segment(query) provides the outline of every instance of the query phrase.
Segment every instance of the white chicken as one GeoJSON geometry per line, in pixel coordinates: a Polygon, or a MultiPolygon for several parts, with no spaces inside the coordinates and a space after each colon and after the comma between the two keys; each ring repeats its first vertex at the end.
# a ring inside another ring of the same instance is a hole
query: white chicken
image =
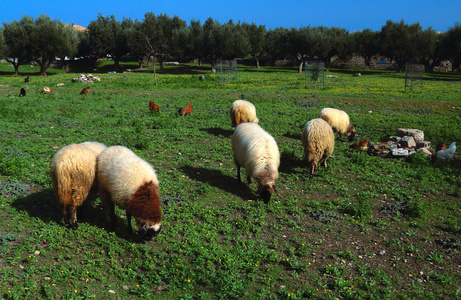
{"type": "Polygon", "coordinates": [[[445,149],[437,151],[436,154],[436,158],[439,159],[443,160],[448,159],[452,159],[456,150],[456,142],[452,142],[449,147],[445,149]]]}

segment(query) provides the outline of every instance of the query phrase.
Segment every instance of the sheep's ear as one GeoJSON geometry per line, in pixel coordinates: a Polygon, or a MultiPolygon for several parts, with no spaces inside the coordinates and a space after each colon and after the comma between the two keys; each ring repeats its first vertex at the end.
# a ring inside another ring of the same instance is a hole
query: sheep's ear
{"type": "Polygon", "coordinates": [[[142,239],[146,235],[147,231],[147,230],[146,226],[142,226],[138,231],[138,237],[142,239]]]}
{"type": "Polygon", "coordinates": [[[262,191],[262,186],[260,183],[258,186],[258,190],[257,188],[256,194],[261,195],[262,191]]]}

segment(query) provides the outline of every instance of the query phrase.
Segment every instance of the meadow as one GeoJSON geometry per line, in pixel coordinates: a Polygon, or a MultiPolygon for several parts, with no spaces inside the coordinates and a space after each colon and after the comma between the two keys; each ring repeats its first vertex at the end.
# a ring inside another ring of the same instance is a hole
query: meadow
{"type": "Polygon", "coordinates": [[[386,159],[349,149],[350,142],[336,140],[328,172],[321,167],[314,178],[309,178],[300,138],[304,124],[317,116],[322,107],[334,107],[347,111],[357,130],[356,140],[384,141],[401,127],[421,129],[431,144],[461,142],[461,75],[448,73],[424,74],[422,88],[405,93],[404,74],[383,70],[331,70],[328,74],[338,75],[315,87],[293,68],[265,67],[260,70],[239,65],[238,81],[220,85],[206,68],[193,65],[167,67],[157,73],[157,86],[151,69],[129,73],[107,73],[111,65],[102,65],[90,72],[102,79],[90,85],[89,94],[78,95],[86,85],[72,82],[84,69],[67,74],[51,68],[47,77],[37,76],[38,68],[20,66],[21,77],[12,75],[10,66],[1,63],[0,72],[0,297],[7,299],[404,299],[461,299],[461,166],[459,154],[451,161],[434,161],[419,154],[410,159],[386,159]],[[143,242],[125,233],[125,213],[117,208],[118,223],[115,232],[108,232],[98,196],[90,197],[79,210],[79,229],[65,228],[54,196],[49,175],[51,157],[64,145],[97,140],[107,145],[125,145],[156,168],[159,180],[163,215],[162,232],[151,242],[143,242]],[[256,184],[238,183],[230,142],[233,131],[228,109],[236,98],[251,101],[256,107],[261,126],[276,138],[281,155],[280,176],[276,182],[277,192],[266,205],[255,193],[256,184]],[[192,114],[181,118],[176,111],[192,102],[192,114]],[[160,113],[148,111],[149,100],[160,106],[160,113]],[[54,90],[49,95],[42,92],[44,85],[54,90]],[[27,93],[25,97],[17,96],[23,86],[27,93]],[[354,71],[363,72],[361,77],[352,77],[354,71]],[[30,83],[24,83],[24,76],[30,76],[30,83]],[[197,80],[204,73],[205,80],[197,80]]]}

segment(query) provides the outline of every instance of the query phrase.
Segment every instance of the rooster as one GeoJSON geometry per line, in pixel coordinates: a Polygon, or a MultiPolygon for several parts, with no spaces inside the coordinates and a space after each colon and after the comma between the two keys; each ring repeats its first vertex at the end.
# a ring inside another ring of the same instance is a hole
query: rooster
{"type": "Polygon", "coordinates": [[[24,82],[27,83],[30,81],[29,75],[28,77],[24,78],[24,82]]]}
{"type": "Polygon", "coordinates": [[[354,149],[361,151],[363,151],[368,148],[368,140],[366,139],[365,140],[359,141],[358,141],[355,143],[350,145],[349,148],[354,149]]]}
{"type": "Polygon", "coordinates": [[[192,106],[191,108],[192,103],[191,102],[184,108],[180,108],[178,112],[180,116],[184,116],[191,113],[192,111],[192,106]]]}
{"type": "Polygon", "coordinates": [[[441,142],[441,143],[436,144],[436,152],[440,150],[443,150],[447,148],[445,144],[445,142],[441,142]]]}
{"type": "Polygon", "coordinates": [[[449,160],[452,159],[456,150],[456,142],[452,142],[449,147],[445,149],[440,150],[435,153],[435,157],[438,159],[444,160],[449,159],[449,160]]]}
{"type": "Polygon", "coordinates": [[[84,88],[83,88],[81,92],[80,91],[80,95],[85,94],[87,94],[89,91],[89,86],[84,88]]]}
{"type": "Polygon", "coordinates": [[[155,110],[159,112],[159,106],[154,103],[151,101],[149,101],[149,109],[150,111],[154,111],[155,110]]]}
{"type": "Polygon", "coordinates": [[[25,88],[21,88],[20,92],[19,97],[23,97],[26,96],[26,92],[25,88]]]}
{"type": "Polygon", "coordinates": [[[43,86],[43,91],[46,93],[51,93],[52,91],[50,88],[45,86],[44,88],[43,86]]]}

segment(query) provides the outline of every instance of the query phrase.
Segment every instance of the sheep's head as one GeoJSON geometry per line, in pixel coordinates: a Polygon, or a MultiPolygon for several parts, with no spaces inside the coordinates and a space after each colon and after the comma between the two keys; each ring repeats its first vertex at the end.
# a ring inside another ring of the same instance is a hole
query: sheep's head
{"type": "Polygon", "coordinates": [[[138,237],[147,241],[151,240],[159,234],[161,230],[161,225],[160,223],[153,225],[136,220],[139,229],[138,230],[138,237]]]}
{"type": "Polygon", "coordinates": [[[269,184],[263,184],[265,185],[260,184],[258,187],[257,194],[261,196],[261,197],[265,203],[268,203],[270,199],[273,192],[276,192],[275,185],[273,182],[269,184]]]}
{"type": "Polygon", "coordinates": [[[351,124],[350,123],[347,129],[346,135],[348,136],[348,140],[351,141],[355,138],[356,132],[355,126],[354,126],[351,124]]]}

